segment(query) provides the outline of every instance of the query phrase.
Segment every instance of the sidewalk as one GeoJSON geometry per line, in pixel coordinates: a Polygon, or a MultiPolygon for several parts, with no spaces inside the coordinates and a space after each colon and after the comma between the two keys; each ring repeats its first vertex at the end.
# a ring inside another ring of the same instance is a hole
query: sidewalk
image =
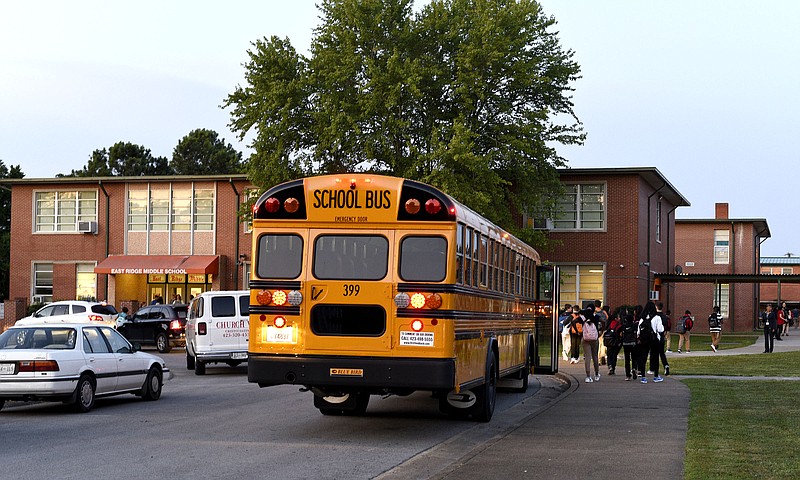
{"type": "MultiPolygon", "coordinates": [[[[678,378],[668,375],[662,383],[654,383],[650,374],[646,385],[636,381],[625,381],[624,362],[618,363],[616,376],[606,376],[607,366],[601,366],[601,382],[585,383],[584,363],[573,365],[561,360],[557,377],[570,384],[559,397],[540,402],[539,409],[520,422],[516,428],[501,433],[478,449],[466,453],[442,473],[429,478],[460,480],[495,478],[513,479],[524,478],[568,479],[583,478],[631,478],[674,479],[682,477],[688,422],[690,391],[678,378]]],[[[762,335],[755,344],[748,347],[717,351],[695,351],[679,355],[688,356],[762,354],[764,345],[762,335]]],[[[776,341],[774,352],[800,350],[800,332],[791,331],[782,341],[776,341]]],[[[546,386],[549,377],[536,377],[546,386]]],[[[530,401],[537,402],[538,392],[530,401]]],[[[679,356],[673,352],[669,356],[679,356]]]]}

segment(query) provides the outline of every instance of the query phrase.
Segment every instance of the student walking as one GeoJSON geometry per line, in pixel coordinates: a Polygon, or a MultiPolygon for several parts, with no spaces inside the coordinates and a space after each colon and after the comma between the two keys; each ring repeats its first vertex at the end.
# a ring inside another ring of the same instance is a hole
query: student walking
{"type": "Polygon", "coordinates": [[[679,335],[678,348],[677,353],[681,354],[685,342],[686,353],[690,352],[690,332],[693,326],[693,319],[689,310],[686,310],[684,314],[677,323],[676,327],[676,331],[679,335]]]}
{"type": "MultiPolygon", "coordinates": [[[[642,315],[643,322],[640,327],[644,332],[649,322],[649,327],[651,332],[649,344],[650,350],[650,366],[654,376],[653,381],[658,383],[664,381],[659,372],[659,364],[660,356],[663,352],[663,335],[664,329],[660,312],[651,300],[645,306],[642,315]]],[[[646,383],[646,376],[643,376],[642,383],[646,383]]]]}
{"type": "Polygon", "coordinates": [[[777,324],[777,317],[771,304],[767,304],[766,311],[761,313],[760,317],[764,325],[765,349],[763,353],[772,353],[774,348],[774,337],[777,324]]]}
{"type": "Polygon", "coordinates": [[[570,340],[569,327],[572,317],[572,306],[566,303],[564,309],[559,317],[559,331],[562,341],[562,355],[564,361],[570,361],[570,340]]]}
{"type": "Polygon", "coordinates": [[[633,315],[625,312],[622,319],[621,334],[622,347],[624,351],[624,359],[625,365],[626,381],[637,378],[637,369],[638,367],[636,353],[637,344],[636,325],[633,315]]]}
{"type": "Polygon", "coordinates": [[[711,335],[711,347],[714,352],[717,352],[722,330],[722,320],[723,318],[719,306],[714,306],[713,311],[708,318],[709,327],[709,331],[711,335]]]}
{"type": "Polygon", "coordinates": [[[584,319],[581,315],[577,305],[573,307],[572,318],[569,325],[570,343],[570,363],[575,364],[579,363],[581,342],[584,319]]]}
{"type": "Polygon", "coordinates": [[[608,375],[611,376],[615,375],[615,370],[617,363],[617,357],[622,347],[621,334],[621,327],[622,325],[619,310],[611,316],[604,334],[603,335],[603,343],[605,344],[607,356],[608,369],[608,375]]]}
{"type": "Polygon", "coordinates": [[[595,314],[590,308],[582,312],[585,319],[583,326],[582,341],[582,345],[584,353],[584,359],[586,376],[585,383],[600,382],[598,351],[599,339],[599,332],[598,325],[602,317],[600,313],[595,314]],[[594,365],[594,377],[591,377],[590,362],[594,365]]]}
{"type": "MultiPolygon", "coordinates": [[[[659,344],[657,346],[657,354],[664,368],[664,375],[670,375],[670,367],[665,353],[666,339],[669,337],[671,328],[669,316],[663,313],[663,303],[659,302],[656,306],[656,315],[659,317],[661,325],[660,326],[661,330],[657,332],[660,336],[659,344]]],[[[656,368],[652,368],[652,359],[651,362],[651,368],[658,378],[658,362],[656,362],[656,368]]]]}
{"type": "Polygon", "coordinates": [[[782,309],[784,316],[784,323],[782,329],[781,335],[784,335],[788,336],[788,329],[792,320],[792,313],[784,301],[782,304],[782,309]]]}

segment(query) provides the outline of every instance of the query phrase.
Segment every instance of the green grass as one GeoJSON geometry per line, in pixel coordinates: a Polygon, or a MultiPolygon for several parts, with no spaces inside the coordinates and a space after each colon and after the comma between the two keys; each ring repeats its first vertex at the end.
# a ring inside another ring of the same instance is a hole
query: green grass
{"type": "Polygon", "coordinates": [[[800,372],[796,367],[800,362],[800,351],[792,351],[768,354],[736,355],[729,355],[694,357],[683,357],[674,355],[668,356],[669,360],[671,373],[678,375],[712,375],[735,376],[764,376],[793,377],[800,376],[800,372]]]}
{"type": "Polygon", "coordinates": [[[797,433],[800,424],[800,409],[796,408],[794,400],[800,397],[800,382],[790,381],[755,381],[700,379],[684,379],[691,391],[691,399],[684,474],[685,479],[742,478],[761,478],[766,479],[797,478],[800,471],[800,450],[796,449],[797,433]]]}
{"type": "MultiPolygon", "coordinates": [[[[724,334],[720,337],[719,349],[723,350],[743,347],[751,345],[760,338],[756,333],[741,334],[724,334]]],[[[711,351],[711,338],[709,334],[692,334],[690,338],[692,351],[711,351]]],[[[673,351],[677,351],[679,338],[678,334],[672,334],[671,347],[673,351]]]]}

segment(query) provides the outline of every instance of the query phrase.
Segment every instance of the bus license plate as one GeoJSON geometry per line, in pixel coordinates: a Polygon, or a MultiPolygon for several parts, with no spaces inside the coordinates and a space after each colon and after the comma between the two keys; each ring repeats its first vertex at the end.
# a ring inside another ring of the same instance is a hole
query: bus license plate
{"type": "Polygon", "coordinates": [[[273,326],[268,326],[266,330],[266,342],[271,343],[294,343],[293,326],[287,326],[282,328],[278,328],[273,326]]]}
{"type": "Polygon", "coordinates": [[[15,370],[15,364],[11,363],[0,363],[0,374],[14,374],[15,370]]]}

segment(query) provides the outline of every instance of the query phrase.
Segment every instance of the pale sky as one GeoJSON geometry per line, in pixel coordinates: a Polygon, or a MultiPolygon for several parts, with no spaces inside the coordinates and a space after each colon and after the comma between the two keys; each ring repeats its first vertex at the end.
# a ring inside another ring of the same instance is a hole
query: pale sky
{"type": "MultiPolygon", "coordinates": [[[[800,108],[800,1],[689,0],[653,1],[541,0],[545,13],[556,16],[561,44],[574,51],[584,77],[575,83],[575,109],[589,136],[582,147],[560,148],[572,167],[656,166],[693,206],[678,208],[677,218],[713,218],[715,202],[728,202],[732,218],[766,218],[773,237],[763,243],[762,255],[800,254],[799,218],[793,214],[800,195],[800,150],[797,133],[800,108]]],[[[2,0],[0,8],[0,158],[7,165],[20,165],[27,178],[50,177],[84,167],[93,151],[124,140],[145,146],[155,155],[170,158],[176,142],[195,128],[212,129],[246,155],[250,153],[228,128],[229,112],[218,107],[244,78],[243,64],[251,41],[273,35],[288,37],[297,50],[306,55],[319,15],[312,0],[151,1],[87,1],[2,0]]]]}

